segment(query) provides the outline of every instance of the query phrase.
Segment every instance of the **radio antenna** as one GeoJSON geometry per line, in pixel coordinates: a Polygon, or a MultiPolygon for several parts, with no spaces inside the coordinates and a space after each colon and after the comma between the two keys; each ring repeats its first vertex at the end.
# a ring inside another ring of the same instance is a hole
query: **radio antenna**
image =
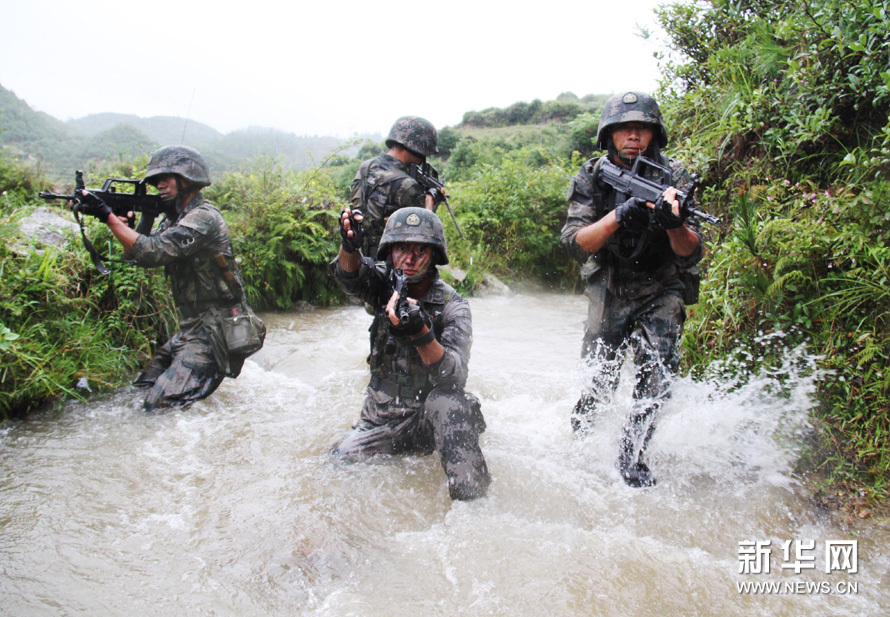
{"type": "Polygon", "coordinates": [[[181,141],[181,145],[183,145],[187,126],[190,116],[190,112],[192,105],[196,89],[196,87],[193,91],[188,107],[187,114],[185,119],[181,141]]]}

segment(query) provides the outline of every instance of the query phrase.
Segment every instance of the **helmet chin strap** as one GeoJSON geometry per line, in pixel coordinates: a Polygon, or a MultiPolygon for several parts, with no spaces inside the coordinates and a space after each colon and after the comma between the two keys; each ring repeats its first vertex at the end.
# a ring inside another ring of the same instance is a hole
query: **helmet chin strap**
{"type": "Polygon", "coordinates": [[[176,175],[175,177],[177,189],[177,193],[175,198],[166,200],[168,203],[172,201],[174,205],[174,209],[177,214],[177,219],[179,214],[181,214],[182,208],[185,204],[183,204],[183,199],[186,194],[188,187],[180,176],[176,175]]]}

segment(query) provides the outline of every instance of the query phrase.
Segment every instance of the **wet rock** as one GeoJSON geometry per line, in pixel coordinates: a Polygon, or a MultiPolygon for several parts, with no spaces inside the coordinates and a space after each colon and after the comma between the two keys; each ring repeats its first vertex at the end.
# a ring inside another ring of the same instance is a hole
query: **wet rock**
{"type": "Polygon", "coordinates": [[[39,248],[47,246],[58,248],[65,246],[73,235],[79,232],[79,226],[72,220],[64,218],[49,208],[43,207],[36,207],[31,213],[20,221],[19,228],[22,236],[9,246],[12,251],[21,255],[25,255],[35,246],[39,248]]]}
{"type": "Polygon", "coordinates": [[[456,284],[460,284],[466,279],[467,273],[464,271],[451,265],[442,265],[437,267],[440,271],[448,273],[456,284]]]}
{"type": "Polygon", "coordinates": [[[485,274],[482,280],[476,289],[474,295],[483,296],[512,295],[513,291],[508,286],[495,276],[491,274],[485,274]]]}

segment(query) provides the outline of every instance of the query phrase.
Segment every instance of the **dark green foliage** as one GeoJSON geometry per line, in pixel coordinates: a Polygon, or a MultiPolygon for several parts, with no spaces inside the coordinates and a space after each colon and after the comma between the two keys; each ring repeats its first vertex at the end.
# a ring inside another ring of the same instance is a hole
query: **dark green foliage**
{"type": "Polygon", "coordinates": [[[544,157],[536,166],[527,163],[535,154],[521,149],[511,152],[496,163],[479,164],[471,179],[449,187],[453,196],[452,203],[467,241],[459,240],[446,211],[439,210],[451,242],[449,248],[452,262],[459,267],[474,272],[494,272],[514,280],[537,279],[556,287],[574,283],[575,266],[565,258],[559,245],[559,236],[566,214],[565,194],[570,179],[580,164],[578,160],[569,163],[544,157]]]}
{"type": "Polygon", "coordinates": [[[570,145],[573,150],[579,152],[585,160],[591,157],[596,149],[596,139],[600,118],[590,113],[582,113],[568,124],[569,131],[570,145]]]}
{"type": "MultiPolygon", "coordinates": [[[[752,345],[763,333],[782,332],[788,342],[801,341],[822,358],[820,368],[831,372],[820,384],[819,437],[831,455],[821,471],[837,486],[849,485],[875,501],[887,498],[889,454],[886,437],[890,424],[890,374],[886,370],[890,340],[887,285],[890,272],[890,121],[889,12],[886,4],[855,0],[820,0],[797,4],[763,0],[740,3],[716,0],[696,7],[672,6],[661,10],[662,22],[685,61],[670,66],[665,83],[680,84],[665,104],[674,152],[706,176],[708,187],[705,200],[733,222],[712,245],[702,299],[687,327],[686,341],[690,364],[700,368],[731,353],[740,345],[752,345]]],[[[770,354],[758,354],[756,362],[770,362],[770,354]]]]}
{"type": "Polygon", "coordinates": [[[328,170],[305,172],[287,171],[280,162],[262,159],[244,171],[228,174],[206,191],[207,197],[225,211],[245,282],[249,302],[257,309],[288,309],[300,300],[327,305],[340,298],[325,270],[326,263],[335,256],[339,245],[338,214],[346,206],[328,170]]]}
{"type": "Polygon", "coordinates": [[[606,95],[588,95],[581,99],[571,93],[563,93],[555,100],[544,102],[536,99],[530,103],[518,102],[506,108],[488,108],[479,112],[471,111],[464,114],[460,128],[498,128],[525,125],[569,122],[582,113],[591,113],[598,116],[607,97],[606,95]]]}
{"type": "MultiPolygon", "coordinates": [[[[98,390],[119,385],[141,362],[158,342],[165,340],[174,331],[176,320],[161,273],[115,265],[110,276],[102,277],[94,271],[76,236],[61,250],[44,247],[25,248],[28,242],[18,232],[18,222],[30,209],[25,203],[32,199],[40,180],[33,178],[31,170],[17,165],[4,156],[0,156],[0,178],[5,195],[0,202],[0,419],[23,415],[42,402],[66,394],[79,397],[87,391],[75,388],[79,378],[85,378],[90,388],[98,390]]],[[[103,250],[112,245],[107,228],[93,224],[89,233],[103,250]]]]}
{"type": "Polygon", "coordinates": [[[460,140],[452,150],[449,158],[443,162],[440,169],[448,182],[462,181],[473,177],[479,165],[498,165],[507,158],[515,159],[519,157],[530,167],[540,166],[553,159],[568,159],[574,149],[568,131],[570,125],[542,125],[520,126],[495,129],[481,129],[477,130],[459,129],[460,140]]]}

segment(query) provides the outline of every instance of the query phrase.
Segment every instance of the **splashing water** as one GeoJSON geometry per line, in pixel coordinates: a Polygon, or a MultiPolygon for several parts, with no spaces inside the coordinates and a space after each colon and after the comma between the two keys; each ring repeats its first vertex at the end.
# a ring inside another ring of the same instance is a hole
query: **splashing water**
{"type": "Polygon", "coordinates": [[[184,410],[146,416],[132,387],[5,428],[0,438],[0,615],[272,615],[366,616],[435,615],[886,615],[890,532],[873,520],[847,527],[813,505],[805,482],[793,471],[809,429],[808,419],[819,374],[803,349],[786,349],[784,365],[737,382],[715,376],[700,382],[680,377],[662,411],[647,456],[659,485],[648,489],[628,489],[615,468],[620,434],[632,397],[628,362],[610,409],[599,416],[587,437],[574,438],[568,418],[586,377],[579,361],[585,298],[547,294],[472,299],[475,338],[468,389],[480,397],[489,427],[481,442],[494,479],[487,499],[452,504],[437,457],[406,457],[352,466],[333,463],[327,448],[357,419],[366,383],[369,316],[357,307],[263,316],[270,328],[265,349],[248,361],[240,378],[228,381],[209,399],[184,410]],[[858,540],[858,573],[825,572],[824,543],[837,540],[858,540]],[[740,542],[770,541],[770,573],[741,573],[740,542]],[[783,566],[783,542],[815,541],[815,567],[798,574],[783,566]],[[745,591],[739,584],[764,582],[804,584],[793,591],[745,591]],[[858,583],[856,593],[838,593],[838,583],[858,583]],[[832,593],[805,591],[827,582],[832,593]]]}

